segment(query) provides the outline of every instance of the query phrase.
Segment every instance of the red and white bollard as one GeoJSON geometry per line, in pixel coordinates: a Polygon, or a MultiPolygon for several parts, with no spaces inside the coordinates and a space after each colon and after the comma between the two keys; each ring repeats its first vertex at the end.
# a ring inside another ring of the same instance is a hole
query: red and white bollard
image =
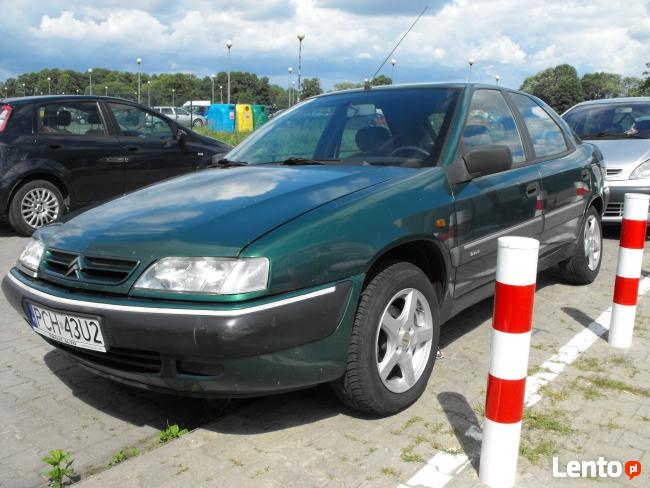
{"type": "Polygon", "coordinates": [[[493,488],[514,487],[516,476],[531,334],[534,297],[536,282],[539,242],[534,239],[519,237],[501,237],[498,241],[496,280],[490,366],[487,389],[479,474],[481,481],[493,488]]]}
{"type": "Polygon", "coordinates": [[[611,346],[621,348],[629,348],[632,342],[643,256],[645,241],[650,195],[626,193],[624,199],[623,217],[621,229],[621,234],[612,311],[608,341],[611,346]]]}

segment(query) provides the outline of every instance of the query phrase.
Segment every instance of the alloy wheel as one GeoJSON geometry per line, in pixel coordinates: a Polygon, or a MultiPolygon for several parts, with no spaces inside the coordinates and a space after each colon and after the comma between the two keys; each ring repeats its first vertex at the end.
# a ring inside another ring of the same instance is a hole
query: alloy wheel
{"type": "Polygon", "coordinates": [[[594,215],[589,215],[589,216],[585,224],[583,240],[584,244],[584,249],[588,267],[591,271],[595,271],[597,269],[600,262],[601,254],[601,232],[599,223],[597,219],[594,215]]]}
{"type": "Polygon", "coordinates": [[[32,228],[36,229],[53,222],[58,218],[60,211],[60,204],[55,194],[46,188],[34,188],[25,194],[21,202],[21,214],[24,221],[32,228]]]}

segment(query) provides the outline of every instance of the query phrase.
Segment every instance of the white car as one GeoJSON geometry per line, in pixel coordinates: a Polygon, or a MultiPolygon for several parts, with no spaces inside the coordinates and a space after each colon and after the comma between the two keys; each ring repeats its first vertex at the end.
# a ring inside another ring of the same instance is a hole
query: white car
{"type": "Polygon", "coordinates": [[[191,113],[183,108],[168,106],[152,107],[157,111],[178,122],[178,123],[187,127],[201,127],[207,125],[207,121],[205,117],[194,113],[191,113]]]}

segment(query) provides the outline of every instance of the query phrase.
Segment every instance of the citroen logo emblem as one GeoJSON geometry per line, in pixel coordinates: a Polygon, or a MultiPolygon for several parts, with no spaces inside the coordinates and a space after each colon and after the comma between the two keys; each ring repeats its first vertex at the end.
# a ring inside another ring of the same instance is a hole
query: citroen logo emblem
{"type": "Polygon", "coordinates": [[[65,274],[66,277],[69,276],[74,273],[75,277],[80,280],[80,273],[82,270],[82,266],[81,262],[82,258],[81,256],[77,256],[68,266],[67,270],[65,274]]]}

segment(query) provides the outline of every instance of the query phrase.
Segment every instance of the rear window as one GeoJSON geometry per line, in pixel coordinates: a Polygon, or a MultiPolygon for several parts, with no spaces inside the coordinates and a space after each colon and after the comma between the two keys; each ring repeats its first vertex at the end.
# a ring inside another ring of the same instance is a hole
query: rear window
{"type": "Polygon", "coordinates": [[[62,134],[84,136],[98,136],[105,135],[106,131],[99,110],[97,103],[84,101],[80,102],[74,101],[52,103],[43,105],[38,108],[38,132],[44,134],[62,134]]]}

